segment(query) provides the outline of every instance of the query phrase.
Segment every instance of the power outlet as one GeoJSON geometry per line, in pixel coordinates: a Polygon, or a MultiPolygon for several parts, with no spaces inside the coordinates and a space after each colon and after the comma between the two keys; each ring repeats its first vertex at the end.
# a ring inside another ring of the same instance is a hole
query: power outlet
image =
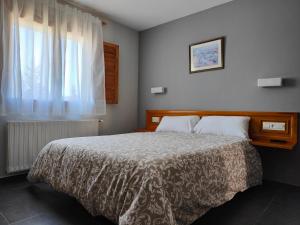
{"type": "Polygon", "coordinates": [[[263,122],[263,130],[267,130],[280,131],[285,131],[286,129],[286,123],[282,122],[263,122]]]}
{"type": "Polygon", "coordinates": [[[152,123],[159,123],[160,121],[160,117],[152,117],[152,123]]]}

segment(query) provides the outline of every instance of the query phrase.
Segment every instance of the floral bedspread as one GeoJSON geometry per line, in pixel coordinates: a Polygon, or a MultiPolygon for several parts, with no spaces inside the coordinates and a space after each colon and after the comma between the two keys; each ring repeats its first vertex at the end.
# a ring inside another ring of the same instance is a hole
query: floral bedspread
{"type": "Polygon", "coordinates": [[[255,148],[250,145],[248,141],[236,137],[162,132],[148,132],[105,136],[72,138],[53,141],[44,147],[39,154],[28,176],[29,180],[33,182],[46,182],[58,191],[64,192],[74,197],[93,215],[102,215],[114,222],[121,225],[188,225],[204,214],[210,209],[218,206],[232,199],[237,192],[243,191],[250,187],[261,184],[262,178],[262,171],[260,158],[255,148]]]}

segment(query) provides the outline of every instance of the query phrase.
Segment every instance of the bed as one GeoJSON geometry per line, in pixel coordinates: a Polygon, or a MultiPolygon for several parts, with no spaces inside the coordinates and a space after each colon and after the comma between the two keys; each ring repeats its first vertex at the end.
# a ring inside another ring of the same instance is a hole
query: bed
{"type": "Polygon", "coordinates": [[[171,132],[143,132],[106,136],[72,138],[53,141],[42,149],[28,175],[28,179],[33,182],[45,182],[51,185],[55,190],[66,193],[74,197],[93,215],[102,215],[117,224],[124,225],[189,225],[212,208],[223,204],[233,198],[236,193],[243,191],[262,182],[262,171],[260,158],[255,148],[250,144],[249,140],[236,137],[228,136],[179,133],[171,132]]]}

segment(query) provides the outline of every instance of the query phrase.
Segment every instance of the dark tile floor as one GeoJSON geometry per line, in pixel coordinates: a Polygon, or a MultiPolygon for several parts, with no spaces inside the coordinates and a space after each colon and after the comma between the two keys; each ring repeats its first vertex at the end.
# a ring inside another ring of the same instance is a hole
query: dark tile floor
{"type": "MultiPolygon", "coordinates": [[[[90,225],[98,224],[99,225],[114,225],[102,217],[93,217],[88,214],[80,204],[73,199],[64,194],[56,192],[48,186],[44,184],[29,184],[24,176],[0,180],[0,225],[14,224],[19,225],[90,225]]],[[[233,200],[217,208],[211,210],[201,218],[196,221],[193,225],[300,225],[300,187],[296,187],[268,181],[265,181],[263,186],[256,187],[246,191],[247,192],[237,194],[233,200]]]]}

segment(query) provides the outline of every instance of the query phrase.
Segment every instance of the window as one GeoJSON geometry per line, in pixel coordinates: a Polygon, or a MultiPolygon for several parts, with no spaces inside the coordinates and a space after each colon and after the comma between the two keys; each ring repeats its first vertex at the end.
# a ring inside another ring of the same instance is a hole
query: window
{"type": "Polygon", "coordinates": [[[0,21],[0,27],[5,31],[2,39],[3,51],[3,64],[1,86],[0,110],[2,115],[13,114],[47,116],[84,115],[102,115],[106,112],[104,68],[102,23],[98,18],[71,7],[51,1],[36,0],[38,1],[22,1],[22,5],[18,5],[20,1],[0,1],[5,15],[0,21]]]}
{"type": "MultiPolygon", "coordinates": [[[[21,77],[22,81],[21,83],[22,97],[26,99],[34,99],[34,100],[46,98],[51,91],[51,75],[53,72],[51,67],[45,68],[44,69],[42,60],[48,60],[52,64],[53,57],[51,49],[53,49],[53,28],[49,27],[49,32],[47,36],[43,35],[43,26],[37,23],[32,26],[28,25],[24,20],[20,24],[19,36],[20,40],[20,49],[21,77]],[[48,56],[43,55],[43,42],[47,41],[48,56]],[[43,76],[44,72],[48,75],[43,76]]],[[[61,94],[65,102],[80,96],[80,91],[82,76],[82,42],[81,37],[74,37],[69,34],[65,41],[65,53],[63,63],[65,64],[62,76],[62,83],[61,94]]]]}

